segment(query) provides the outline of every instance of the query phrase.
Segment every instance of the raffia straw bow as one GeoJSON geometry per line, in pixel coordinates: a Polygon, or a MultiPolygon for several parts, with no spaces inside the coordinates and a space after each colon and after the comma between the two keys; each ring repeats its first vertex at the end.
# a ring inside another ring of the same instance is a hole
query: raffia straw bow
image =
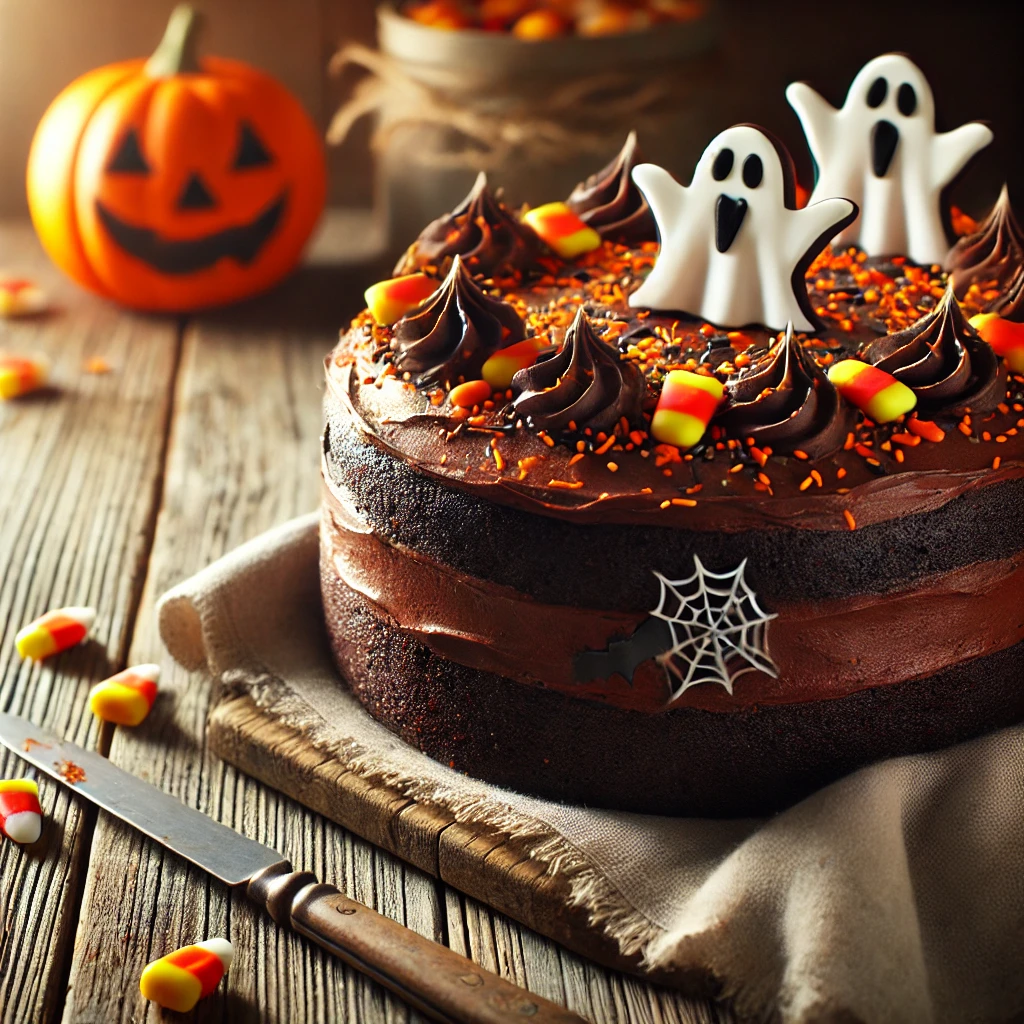
{"type": "Polygon", "coordinates": [[[669,100],[679,101],[683,80],[679,70],[670,70],[655,77],[635,73],[609,72],[576,79],[530,100],[516,94],[514,87],[497,94],[491,81],[485,90],[472,76],[448,69],[444,85],[432,86],[410,75],[399,60],[359,44],[348,44],[329,62],[332,75],[352,65],[369,72],[333,117],[326,136],[331,144],[341,144],[356,121],[373,112],[379,116],[371,144],[377,153],[386,150],[394,136],[403,128],[433,125],[456,132],[464,141],[461,146],[416,149],[416,160],[429,166],[491,170],[508,164],[511,159],[526,159],[539,163],[560,163],[582,152],[601,152],[620,142],[624,127],[643,127],[644,121],[653,121],[669,100]]]}

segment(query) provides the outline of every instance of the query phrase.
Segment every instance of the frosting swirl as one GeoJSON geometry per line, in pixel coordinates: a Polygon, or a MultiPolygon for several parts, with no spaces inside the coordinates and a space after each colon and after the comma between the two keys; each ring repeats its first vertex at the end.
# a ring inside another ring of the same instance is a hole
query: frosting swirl
{"type": "Polygon", "coordinates": [[[415,375],[417,384],[444,383],[448,385],[479,376],[483,362],[496,351],[525,338],[525,325],[512,305],[486,294],[475,282],[464,266],[460,256],[456,255],[445,281],[420,307],[397,323],[391,344],[396,368],[415,375]]]}
{"type": "Polygon", "coordinates": [[[1022,263],[996,299],[988,304],[985,311],[996,313],[1004,318],[1018,322],[1024,322],[1024,263],[1022,263]]]}
{"type": "Polygon", "coordinates": [[[946,267],[951,273],[956,296],[961,300],[965,297],[970,286],[976,284],[980,286],[993,282],[1002,289],[1024,273],[1024,236],[1011,208],[1008,190],[1005,183],[996,204],[977,231],[958,240],[947,256],[946,267]]]}
{"type": "Polygon", "coordinates": [[[588,427],[595,431],[611,431],[623,416],[632,427],[642,423],[642,408],[646,390],[645,379],[634,362],[621,360],[616,349],[598,338],[581,306],[566,333],[562,348],[553,357],[517,372],[513,378],[513,387],[521,391],[513,403],[515,411],[533,429],[551,431],[563,429],[571,422],[580,430],[588,427]]]}
{"type": "Polygon", "coordinates": [[[631,178],[633,168],[643,160],[635,131],[631,131],[621,151],[609,164],[577,185],[566,201],[566,205],[586,223],[605,238],[628,245],[657,240],[656,223],[647,201],[631,178]]]}
{"type": "Polygon", "coordinates": [[[481,170],[470,193],[455,209],[431,222],[407,251],[394,269],[396,275],[411,273],[427,265],[437,265],[456,255],[462,256],[469,271],[486,277],[498,272],[508,273],[525,270],[533,266],[545,247],[532,228],[516,219],[488,187],[486,174],[481,170]]]}
{"type": "Polygon", "coordinates": [[[791,324],[784,338],[777,341],[760,357],[726,383],[727,404],[715,419],[735,436],[754,437],[756,445],[769,445],[777,455],[800,449],[815,459],[828,455],[841,447],[855,419],[855,410],[842,401],[836,388],[810,354],[794,337],[791,324]]]}
{"type": "Polygon", "coordinates": [[[931,411],[958,412],[968,405],[975,411],[984,411],[995,407],[1004,398],[1005,378],[1001,363],[989,346],[965,320],[951,285],[934,309],[904,331],[882,337],[870,343],[861,353],[863,358],[911,388],[917,396],[919,408],[931,411]]]}

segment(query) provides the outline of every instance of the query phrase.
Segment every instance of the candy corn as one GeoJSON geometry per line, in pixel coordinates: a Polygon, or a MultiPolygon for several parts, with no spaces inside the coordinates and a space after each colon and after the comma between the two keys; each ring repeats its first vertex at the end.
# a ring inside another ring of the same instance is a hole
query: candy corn
{"type": "Polygon", "coordinates": [[[970,324],[991,347],[995,353],[1003,358],[1012,372],[1024,374],[1024,324],[1006,319],[994,313],[983,313],[970,318],[970,324]]]}
{"type": "Polygon", "coordinates": [[[651,422],[651,435],[660,442],[673,445],[683,449],[691,448],[699,442],[723,397],[724,386],[717,378],[701,375],[685,370],[671,370],[667,376],[651,422]]]}
{"type": "Polygon", "coordinates": [[[0,317],[7,318],[35,314],[46,308],[47,300],[45,293],[32,281],[24,278],[8,276],[0,273],[0,317]]]}
{"type": "Polygon", "coordinates": [[[450,391],[448,397],[451,404],[459,408],[471,408],[484,402],[491,398],[493,390],[490,384],[482,380],[472,380],[457,386],[450,391]]]}
{"type": "Polygon", "coordinates": [[[0,828],[6,836],[15,842],[22,844],[34,843],[41,835],[42,814],[38,796],[38,787],[36,781],[29,779],[16,779],[14,780],[0,780],[0,828]]]}
{"type": "Polygon", "coordinates": [[[523,220],[540,236],[543,241],[561,257],[567,260],[572,259],[598,248],[601,244],[601,238],[597,231],[587,225],[562,202],[553,202],[533,208],[523,215],[523,220]]]}
{"type": "Polygon", "coordinates": [[[420,304],[437,290],[439,282],[421,273],[415,273],[379,282],[369,287],[364,294],[367,305],[375,320],[382,325],[391,325],[420,304]]]}
{"type": "Polygon", "coordinates": [[[89,695],[90,710],[101,720],[127,726],[135,726],[141,723],[148,714],[156,697],[160,667],[155,664],[145,664],[129,668],[93,686],[89,695]]]}
{"type": "Polygon", "coordinates": [[[0,399],[5,400],[16,398],[33,392],[44,386],[48,382],[50,367],[49,360],[42,355],[22,356],[0,353],[0,399]]]}
{"type": "Polygon", "coordinates": [[[481,372],[485,382],[493,389],[505,389],[509,387],[515,373],[519,370],[533,365],[542,351],[550,347],[545,340],[537,337],[532,337],[497,351],[484,362],[481,372]]]}
{"type": "Polygon", "coordinates": [[[24,659],[41,660],[66,650],[82,642],[87,636],[95,618],[95,610],[85,607],[68,607],[48,612],[19,631],[15,639],[17,651],[24,659]]]}
{"type": "Polygon", "coordinates": [[[213,992],[230,966],[233,958],[233,947],[227,939],[214,938],[196,944],[183,947],[147,965],[140,978],[140,990],[143,997],[167,1009],[183,1013],[192,1010],[199,1000],[213,992]]]}
{"type": "Polygon", "coordinates": [[[857,407],[876,423],[886,423],[892,421],[914,409],[918,399],[910,388],[885,371],[856,359],[847,359],[834,364],[828,371],[829,378],[843,397],[857,407]]]}

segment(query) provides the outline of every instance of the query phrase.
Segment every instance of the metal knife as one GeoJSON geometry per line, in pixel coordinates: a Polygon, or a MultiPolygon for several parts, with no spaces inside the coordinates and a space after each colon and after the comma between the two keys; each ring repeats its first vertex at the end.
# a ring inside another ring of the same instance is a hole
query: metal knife
{"type": "Polygon", "coordinates": [[[17,716],[0,712],[0,742],[19,757],[229,886],[244,886],[247,897],[267,910],[277,924],[288,926],[383,985],[425,1015],[445,1024],[501,1024],[528,1019],[534,1024],[586,1024],[580,1016],[539,997],[482,968],[456,952],[422,936],[350,898],[331,885],[319,883],[310,872],[296,872],[278,852],[239,833],[112,764],[107,758],[55,737],[17,716]]]}

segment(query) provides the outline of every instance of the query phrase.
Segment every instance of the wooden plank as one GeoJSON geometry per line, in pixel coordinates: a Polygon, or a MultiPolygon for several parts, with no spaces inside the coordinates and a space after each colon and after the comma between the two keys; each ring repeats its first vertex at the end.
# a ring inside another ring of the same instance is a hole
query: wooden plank
{"type": "MultiPolygon", "coordinates": [[[[485,827],[453,822],[449,816],[404,798],[390,787],[341,771],[297,731],[273,720],[247,697],[236,697],[219,704],[210,717],[208,743],[225,759],[387,850],[437,875],[446,884],[447,941],[456,949],[554,1001],[566,1003],[592,1021],[678,1021],[683,1024],[732,1019],[726,1012],[667,989],[618,973],[642,971],[638,958],[622,956],[616,945],[591,927],[584,911],[568,906],[569,887],[566,879],[551,875],[525,852],[523,845],[485,827]]],[[[669,983],[672,979],[659,974],[654,980],[669,983]]]]}
{"type": "MultiPolygon", "coordinates": [[[[188,675],[171,664],[159,645],[152,613],[154,600],[164,589],[267,528],[317,505],[322,361],[339,323],[366,283],[337,270],[308,272],[263,301],[205,318],[186,333],[163,500],[131,658],[163,662],[162,692],[148,720],[136,730],[117,730],[111,749],[112,760],[236,828],[279,849],[294,862],[434,939],[440,937],[443,920],[435,881],[225,764],[207,748],[205,722],[214,695],[204,675],[188,675]],[[291,327],[303,314],[310,329],[291,327]]],[[[235,943],[236,959],[226,985],[200,1005],[193,1019],[200,1021],[404,1021],[413,1019],[403,1005],[305,940],[277,928],[241,898],[102,815],[97,826],[64,1019],[78,1024],[161,1020],[160,1012],[142,1000],[136,982],[146,963],[178,946],[211,935],[226,935],[235,943]]]]}
{"type": "MultiPolygon", "coordinates": [[[[6,270],[34,277],[53,295],[54,311],[25,321],[0,321],[0,349],[49,354],[57,387],[32,397],[0,405],[0,706],[89,746],[104,741],[84,700],[90,684],[124,666],[152,537],[179,340],[176,322],[129,315],[63,281],[45,259],[27,223],[0,224],[0,250],[6,270]],[[48,608],[82,603],[98,608],[92,641],[41,666],[22,663],[14,650],[14,636],[19,627],[48,608]],[[83,365],[90,357],[106,360],[112,372],[101,376],[84,374],[83,365]]],[[[93,818],[62,789],[45,783],[40,789],[46,829],[40,842],[26,851],[0,841],[0,1015],[6,1024],[50,1022],[58,1017],[78,909],[93,818]]],[[[25,774],[24,763],[8,754],[0,757],[0,778],[25,774]]]]}

